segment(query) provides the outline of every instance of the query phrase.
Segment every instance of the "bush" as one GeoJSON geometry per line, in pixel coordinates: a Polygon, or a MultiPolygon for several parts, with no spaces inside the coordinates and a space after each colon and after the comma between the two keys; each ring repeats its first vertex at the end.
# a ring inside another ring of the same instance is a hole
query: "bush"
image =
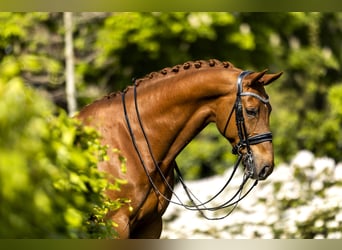
{"type": "MultiPolygon", "coordinates": [[[[178,206],[170,205],[164,217],[164,225],[163,238],[232,238],[236,239],[240,238],[251,239],[259,238],[263,239],[270,238],[342,238],[342,163],[336,164],[333,159],[325,157],[316,157],[310,151],[299,151],[289,164],[282,163],[276,166],[271,176],[265,181],[260,182],[248,196],[240,202],[236,209],[227,219],[216,221],[205,220],[198,212],[190,211],[178,206]]],[[[227,170],[225,174],[201,180],[188,182],[191,191],[203,201],[207,200],[214,195],[227,179],[231,170],[227,170]]],[[[240,183],[238,177],[234,177],[233,181],[218,199],[210,205],[216,206],[226,201],[237,190],[240,183]]],[[[182,188],[179,184],[175,189],[177,194],[183,201],[187,200],[182,188]]],[[[212,217],[222,217],[224,210],[216,213],[206,214],[212,217]]]]}
{"type": "MultiPolygon", "coordinates": [[[[13,79],[7,83],[1,82],[0,78],[0,181],[1,185],[0,198],[0,238],[113,238],[117,235],[114,230],[114,222],[104,220],[107,209],[116,209],[128,201],[123,199],[112,202],[108,200],[104,194],[104,189],[119,188],[118,183],[110,185],[107,181],[104,173],[97,171],[97,164],[99,160],[106,160],[106,147],[100,145],[98,133],[90,128],[82,126],[74,120],[67,117],[64,111],[57,111],[51,103],[23,85],[20,79],[13,79]]],[[[117,180],[122,184],[124,180],[117,180]]]]}

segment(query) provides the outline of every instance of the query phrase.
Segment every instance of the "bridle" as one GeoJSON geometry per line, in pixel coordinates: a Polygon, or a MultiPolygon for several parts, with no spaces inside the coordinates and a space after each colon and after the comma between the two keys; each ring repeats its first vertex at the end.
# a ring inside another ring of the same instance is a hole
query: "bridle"
{"type": "Polygon", "coordinates": [[[126,91],[122,91],[122,101],[124,114],[127,126],[134,148],[154,192],[168,202],[181,206],[189,210],[199,211],[206,219],[213,220],[223,219],[230,215],[237,205],[239,201],[246,197],[259,181],[256,179],[253,185],[243,194],[242,193],[248,179],[256,174],[253,158],[253,153],[250,146],[267,141],[272,141],[272,133],[268,132],[250,137],[248,135],[244,120],[241,96],[252,96],[258,99],[265,104],[269,103],[268,98],[263,98],[255,93],[242,91],[242,84],[243,78],[253,72],[249,71],[242,71],[238,77],[237,82],[237,95],[235,103],[228,117],[224,130],[224,135],[227,128],[234,110],[236,114],[236,124],[238,131],[239,141],[233,148],[232,153],[238,155],[238,159],[234,166],[230,176],[222,188],[211,198],[205,202],[201,202],[191,191],[186,184],[180,171],[176,164],[175,169],[179,181],[192,204],[191,206],[183,202],[173,190],[173,186],[168,182],[166,177],[160,168],[153,154],[151,146],[142,123],[137,102],[137,85],[135,81],[134,86],[134,99],[135,109],[141,131],[144,137],[150,155],[154,165],[162,180],[166,186],[173,195],[177,201],[172,200],[166,196],[159,190],[149,172],[142,155],[138,147],[132,127],[128,116],[125,98],[126,91]],[[242,158],[244,158],[244,162],[247,163],[247,170],[243,176],[243,179],[237,192],[227,201],[219,205],[211,207],[207,207],[208,204],[216,199],[226,188],[228,186],[237,170],[242,158]],[[229,207],[233,208],[223,216],[211,218],[205,215],[203,211],[216,211],[229,207]],[[246,152],[244,155],[241,151],[246,147],[246,152]]]}
{"type": "Polygon", "coordinates": [[[247,163],[247,175],[257,178],[253,158],[253,153],[249,145],[253,145],[268,141],[272,141],[272,133],[268,132],[249,137],[247,131],[244,119],[243,112],[243,107],[241,97],[244,96],[251,96],[259,99],[263,104],[268,104],[270,99],[262,97],[256,93],[250,92],[243,92],[242,84],[244,77],[252,73],[251,71],[242,71],[238,77],[237,82],[237,94],[235,103],[227,121],[226,125],[224,129],[224,134],[225,134],[230,118],[235,109],[236,121],[236,125],[238,130],[239,142],[232,148],[232,153],[236,155],[241,155],[244,148],[246,151],[244,158],[247,163]]]}

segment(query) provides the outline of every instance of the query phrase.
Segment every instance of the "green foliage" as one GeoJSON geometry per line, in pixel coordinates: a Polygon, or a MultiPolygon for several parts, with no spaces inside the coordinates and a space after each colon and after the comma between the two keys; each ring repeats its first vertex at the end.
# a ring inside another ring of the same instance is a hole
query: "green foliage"
{"type": "Polygon", "coordinates": [[[200,178],[217,174],[222,174],[226,170],[232,166],[236,160],[236,156],[231,153],[232,148],[228,142],[217,130],[216,125],[210,124],[185,148],[177,158],[177,163],[181,168],[184,175],[187,179],[193,179],[200,178]]]}
{"type": "MultiPolygon", "coordinates": [[[[276,82],[267,88],[273,108],[271,121],[276,159],[277,163],[288,160],[300,149],[307,149],[318,155],[327,155],[339,161],[342,157],[340,153],[342,143],[339,129],[341,122],[336,110],[341,110],[341,106],[334,94],[334,86],[340,85],[342,56],[341,48],[342,24],[342,13],[259,13],[191,12],[151,13],[136,12],[120,13],[74,13],[74,38],[77,88],[80,107],[106,93],[123,88],[132,83],[132,77],[140,77],[150,72],[190,60],[215,58],[230,61],[240,68],[255,70],[269,68],[271,72],[284,71],[284,75],[276,82]]],[[[3,27],[0,31],[0,75],[8,80],[17,76],[23,77],[26,83],[38,88],[53,100],[57,105],[65,108],[64,79],[64,68],[63,19],[61,13],[0,13],[0,22],[3,27]]],[[[219,135],[212,129],[208,129],[196,142],[203,145],[209,142],[213,147],[217,142],[218,150],[210,149],[209,160],[204,160],[196,153],[198,146],[191,145],[183,159],[198,155],[199,159],[192,161],[196,169],[215,164],[216,172],[220,172],[225,168],[222,162],[230,150],[224,151],[224,144],[215,140],[203,140],[203,137],[215,138],[219,135]]],[[[190,164],[180,158],[180,165],[186,164],[186,169],[191,169],[190,164]]],[[[197,173],[202,176],[199,170],[193,170],[192,177],[197,173]]]]}
{"type": "MultiPolygon", "coordinates": [[[[205,46],[209,43],[214,43],[223,34],[223,43],[228,40],[238,46],[245,47],[247,37],[250,41],[248,32],[241,37],[240,31],[236,26],[235,18],[233,14],[229,13],[187,13],[183,12],[161,13],[157,13],[116,13],[106,18],[103,26],[99,30],[95,49],[100,52],[94,61],[94,64],[98,70],[97,76],[101,78],[103,76],[110,77],[116,84],[111,89],[117,90],[131,83],[131,77],[139,77],[151,72],[167,66],[171,66],[195,58],[208,58],[208,49],[211,53],[217,49],[205,46]],[[217,29],[221,29],[227,25],[231,30],[230,37],[224,33],[219,34],[217,29]]],[[[217,50],[214,57],[220,54],[217,50]]],[[[219,58],[225,58],[220,55],[219,58]]]]}
{"type": "MultiPolygon", "coordinates": [[[[319,155],[329,155],[337,160],[341,159],[339,152],[341,141],[330,128],[339,126],[330,114],[331,110],[327,97],[330,88],[338,82],[341,76],[340,70],[342,58],[339,43],[342,33],[341,14],[322,13],[179,13],[118,13],[108,17],[100,30],[96,45],[99,55],[94,62],[100,69],[99,74],[109,76],[115,83],[114,89],[119,89],[131,82],[130,77],[141,76],[152,71],[188,60],[211,57],[231,61],[240,67],[258,70],[268,67],[273,72],[281,70],[285,72],[283,77],[267,89],[270,95],[274,111],[271,120],[277,162],[287,160],[300,149],[306,148],[319,155]],[[109,66],[109,70],[104,69],[109,66]]],[[[218,166],[227,152],[220,149],[222,144],[218,143],[217,151],[223,154],[213,154],[206,160],[199,160],[193,165],[205,169],[208,162],[217,169],[225,169],[218,166]]],[[[199,153],[190,149],[184,158],[191,158],[199,153]]],[[[209,131],[209,137],[217,136],[213,129],[209,131]]],[[[188,169],[189,164],[180,159],[180,165],[186,164],[188,169]]],[[[201,139],[196,143],[204,145],[201,139]]]]}
{"type": "Polygon", "coordinates": [[[22,81],[17,77],[7,83],[0,79],[0,179],[1,186],[0,197],[0,238],[115,238],[114,223],[104,219],[108,209],[115,209],[128,202],[126,200],[110,201],[104,194],[104,190],[119,187],[108,183],[105,174],[97,171],[97,163],[102,160],[106,160],[106,147],[99,145],[99,135],[94,130],[87,127],[83,127],[74,120],[68,118],[64,111],[57,111],[51,103],[37,93],[24,86],[22,81]],[[53,116],[56,111],[59,116],[53,116]]]}

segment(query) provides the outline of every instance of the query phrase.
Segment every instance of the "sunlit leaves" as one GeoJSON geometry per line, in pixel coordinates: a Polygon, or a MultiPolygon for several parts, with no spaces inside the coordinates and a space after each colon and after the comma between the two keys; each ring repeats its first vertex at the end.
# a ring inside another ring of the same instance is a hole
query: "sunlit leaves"
{"type": "MultiPolygon", "coordinates": [[[[0,198],[1,202],[0,211],[0,237],[13,238],[114,238],[116,234],[112,222],[103,219],[110,208],[118,208],[122,205],[130,206],[126,200],[111,201],[105,196],[104,190],[111,189],[119,190],[121,185],[126,184],[125,180],[118,180],[112,184],[109,183],[104,173],[98,171],[97,166],[98,162],[105,160],[107,147],[100,145],[98,132],[90,128],[84,128],[74,120],[70,118],[62,111],[57,112],[52,104],[24,85],[20,79],[15,78],[7,83],[0,78],[0,181],[1,185],[0,198]],[[55,117],[53,113],[59,113],[55,117]]],[[[125,162],[122,158],[122,170],[125,162]]]]}

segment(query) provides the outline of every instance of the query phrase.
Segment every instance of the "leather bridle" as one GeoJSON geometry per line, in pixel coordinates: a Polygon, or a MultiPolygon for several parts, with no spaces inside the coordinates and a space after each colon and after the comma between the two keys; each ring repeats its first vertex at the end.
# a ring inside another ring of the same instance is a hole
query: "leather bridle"
{"type": "Polygon", "coordinates": [[[227,128],[234,110],[236,114],[236,124],[238,131],[239,141],[233,148],[232,153],[239,156],[234,166],[230,176],[222,188],[211,198],[205,202],[201,202],[191,191],[186,184],[177,165],[174,167],[179,181],[192,204],[192,206],[183,202],[173,190],[173,186],[168,182],[166,177],[160,168],[152,152],[151,146],[142,123],[137,102],[137,83],[134,84],[134,105],[140,128],[143,134],[153,163],[156,169],[167,188],[172,193],[176,200],[172,200],[165,195],[158,189],[149,172],[135,138],[127,112],[125,97],[126,91],[122,92],[122,101],[124,114],[127,126],[134,148],[154,192],[168,202],[181,206],[189,210],[199,211],[206,219],[213,220],[223,219],[230,215],[240,201],[249,194],[252,189],[256,186],[258,182],[257,178],[252,186],[251,186],[243,194],[243,190],[249,178],[255,176],[256,172],[253,159],[253,154],[250,145],[253,145],[267,141],[272,141],[272,133],[268,132],[249,137],[247,131],[243,114],[243,108],[241,98],[243,96],[252,96],[258,99],[265,104],[269,103],[268,98],[264,98],[253,92],[242,92],[242,82],[245,76],[253,72],[247,71],[242,71],[238,77],[237,82],[237,95],[235,103],[229,116],[228,117],[224,131],[224,135],[227,128]],[[237,170],[237,169],[243,157],[246,164],[247,170],[244,175],[238,190],[235,193],[229,200],[219,205],[211,207],[207,207],[207,205],[219,196],[224,191],[231,181],[237,170]],[[205,215],[203,211],[215,211],[229,207],[233,207],[225,215],[212,218],[205,215]],[[243,149],[246,149],[246,153],[242,153],[243,149]]]}
{"type": "Polygon", "coordinates": [[[249,137],[246,127],[243,112],[243,107],[241,97],[244,96],[251,96],[259,99],[263,104],[268,104],[270,99],[262,97],[256,93],[250,92],[243,92],[242,84],[244,77],[252,73],[251,71],[242,71],[238,77],[237,82],[237,93],[236,100],[231,113],[225,127],[224,132],[225,133],[232,113],[235,109],[236,125],[238,130],[239,142],[233,146],[232,153],[237,155],[241,155],[243,149],[246,149],[246,154],[245,152],[244,158],[247,163],[247,174],[253,177],[257,178],[255,166],[254,167],[253,153],[249,145],[253,145],[268,141],[272,141],[272,132],[267,132],[253,136],[249,137]]]}

